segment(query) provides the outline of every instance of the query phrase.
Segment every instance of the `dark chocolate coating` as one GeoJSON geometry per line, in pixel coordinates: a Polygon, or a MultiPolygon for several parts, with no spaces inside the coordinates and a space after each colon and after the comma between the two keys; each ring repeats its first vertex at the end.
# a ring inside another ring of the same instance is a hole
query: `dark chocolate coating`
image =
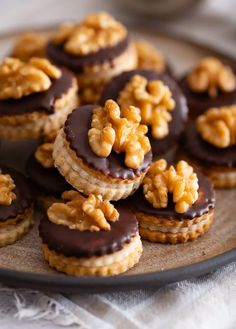
{"type": "Polygon", "coordinates": [[[141,212],[158,217],[163,218],[177,220],[181,220],[192,219],[201,216],[206,213],[211,209],[215,207],[215,195],[212,183],[201,173],[197,172],[198,177],[199,181],[199,191],[198,189],[199,196],[197,201],[183,214],[175,212],[175,205],[172,200],[172,196],[170,193],[167,208],[154,208],[151,203],[146,200],[143,193],[143,187],[141,186],[136,193],[132,196],[121,202],[126,205],[131,208],[136,212],[141,212]]]}
{"type": "Polygon", "coordinates": [[[88,66],[99,65],[110,62],[111,67],[112,65],[112,61],[126,50],[130,41],[128,36],[116,45],[111,47],[102,48],[96,52],[83,56],[79,56],[73,55],[67,52],[63,48],[63,44],[57,45],[51,41],[47,44],[47,54],[50,59],[58,65],[64,66],[76,73],[83,73],[84,69],[88,66]]]}
{"type": "Polygon", "coordinates": [[[73,79],[74,77],[72,73],[66,69],[62,68],[62,76],[58,79],[51,79],[52,83],[49,89],[45,91],[41,92],[34,93],[23,97],[19,99],[11,99],[0,101],[0,116],[10,116],[36,112],[44,112],[50,114],[54,113],[54,107],[55,101],[63,96],[72,86],[73,79]]]}
{"type": "Polygon", "coordinates": [[[12,169],[4,167],[1,166],[2,173],[5,174],[9,174],[12,178],[13,179],[16,186],[14,190],[13,191],[16,195],[16,199],[12,201],[11,205],[7,206],[3,205],[0,205],[0,222],[3,222],[9,219],[14,219],[16,216],[24,213],[26,209],[31,207],[33,200],[32,195],[32,191],[29,183],[25,177],[20,173],[12,169]]]}
{"type": "Polygon", "coordinates": [[[73,189],[69,183],[67,183],[67,182],[63,176],[61,176],[57,169],[53,167],[51,168],[44,168],[35,158],[34,153],[29,159],[26,165],[26,169],[27,173],[34,184],[36,184],[40,189],[42,191],[48,194],[52,195],[56,197],[60,197],[62,193],[66,190],[70,190],[73,189]]]}
{"type": "Polygon", "coordinates": [[[212,98],[209,96],[207,92],[203,93],[198,93],[191,91],[191,90],[188,85],[187,81],[186,76],[180,80],[179,84],[183,92],[187,99],[187,103],[189,108],[189,117],[191,118],[195,118],[206,111],[208,109],[212,107],[218,107],[234,105],[236,104],[236,90],[232,92],[225,92],[219,91],[218,95],[216,97],[212,98]]]}
{"type": "Polygon", "coordinates": [[[71,149],[75,151],[76,155],[80,158],[89,166],[99,171],[107,176],[124,179],[135,179],[136,176],[140,176],[142,172],[145,172],[149,166],[152,160],[152,151],[148,152],[145,156],[142,165],[136,170],[128,168],[124,163],[124,153],[118,154],[112,151],[110,155],[106,158],[99,157],[94,153],[90,147],[88,140],[88,131],[91,127],[91,118],[93,109],[97,107],[94,105],[87,105],[78,108],[73,111],[68,117],[65,123],[64,131],[65,135],[71,149]]]}
{"type": "Polygon", "coordinates": [[[196,130],[196,125],[192,122],[187,125],[187,126],[183,140],[184,148],[187,154],[192,158],[198,162],[205,167],[228,167],[226,168],[236,167],[236,144],[230,147],[224,148],[218,148],[207,142],[203,140],[196,130]]]}
{"type": "Polygon", "coordinates": [[[179,88],[177,84],[172,78],[167,75],[159,73],[155,71],[149,70],[131,70],[133,71],[124,72],[119,75],[111,80],[104,89],[101,97],[100,104],[103,105],[107,99],[117,100],[119,94],[134,75],[140,75],[144,77],[149,81],[156,80],[162,80],[170,89],[172,93],[174,99],[176,103],[174,110],[170,112],[172,120],[169,124],[169,134],[162,139],[154,139],[151,134],[151,128],[148,134],[152,148],[153,156],[156,156],[167,151],[171,148],[177,143],[180,136],[184,129],[185,122],[187,119],[188,109],[186,104],[186,100],[184,96],[179,88]]]}
{"type": "Polygon", "coordinates": [[[84,257],[89,258],[95,256],[101,256],[113,253],[121,249],[125,243],[129,243],[133,237],[137,234],[138,228],[137,221],[135,215],[127,209],[116,207],[119,212],[119,220],[113,223],[110,223],[111,227],[111,231],[106,231],[102,230],[97,232],[73,230],[63,225],[57,225],[49,221],[46,215],[41,221],[39,227],[39,232],[43,243],[47,244],[50,249],[69,257],[77,257],[79,258],[84,257]]]}

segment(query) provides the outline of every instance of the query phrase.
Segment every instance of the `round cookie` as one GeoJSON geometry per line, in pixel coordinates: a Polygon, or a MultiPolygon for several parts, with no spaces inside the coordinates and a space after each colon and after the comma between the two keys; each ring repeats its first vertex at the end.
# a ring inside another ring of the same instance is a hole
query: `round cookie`
{"type": "MultiPolygon", "coordinates": [[[[39,228],[40,236],[42,240],[44,257],[48,261],[50,266],[61,272],[78,276],[104,276],[120,274],[126,271],[132,267],[138,262],[142,252],[142,246],[138,231],[137,221],[133,213],[125,209],[117,206],[119,218],[109,224],[109,229],[105,230],[100,228],[96,231],[73,229],[65,225],[59,225],[45,217],[41,220],[39,228]]],[[[79,216],[73,219],[74,225],[77,220],[80,226],[84,218],[79,216]]]]}
{"type": "Polygon", "coordinates": [[[188,73],[180,80],[179,84],[183,92],[186,97],[189,110],[189,114],[190,118],[195,118],[203,113],[210,108],[217,107],[230,106],[236,104],[236,71],[235,66],[231,67],[221,62],[217,58],[213,58],[205,58],[201,61],[198,64],[193,71],[188,73]],[[194,74],[194,84],[198,84],[203,88],[199,90],[190,85],[189,80],[189,76],[194,74]],[[214,81],[212,83],[200,85],[201,79],[209,79],[209,81],[214,81]],[[223,71],[221,79],[219,83],[219,73],[223,71]],[[210,89],[212,84],[214,89],[210,89]],[[233,82],[229,82],[230,79],[233,82]],[[203,78],[202,77],[203,73],[204,74],[203,78]],[[210,67],[213,66],[213,69],[210,67]],[[230,87],[226,86],[230,85],[230,87]]]}
{"type": "MultiPolygon", "coordinates": [[[[142,186],[132,197],[130,197],[124,202],[127,206],[132,208],[139,222],[139,230],[141,237],[150,241],[155,242],[176,244],[194,240],[207,232],[212,223],[215,204],[215,196],[212,184],[202,173],[197,172],[198,182],[199,186],[197,199],[186,211],[181,213],[176,211],[176,205],[173,201],[172,193],[168,193],[168,202],[166,207],[160,208],[155,207],[145,198],[142,186]]],[[[161,183],[158,187],[161,188],[161,183]]]]}
{"type": "Polygon", "coordinates": [[[88,105],[75,109],[68,117],[63,128],[58,134],[54,144],[53,156],[55,161],[55,165],[59,171],[72,186],[83,194],[87,195],[91,193],[100,194],[105,198],[111,200],[117,200],[125,198],[136,190],[140,184],[152,160],[152,155],[151,151],[145,154],[143,161],[137,169],[131,169],[125,165],[125,159],[123,153],[119,154],[113,151],[106,157],[100,157],[94,153],[89,144],[88,132],[91,127],[92,116],[95,109],[100,107],[93,105],[88,105]]]}
{"type": "Polygon", "coordinates": [[[13,243],[22,237],[26,234],[33,223],[33,214],[32,203],[33,205],[32,191],[29,185],[29,183],[23,175],[9,168],[1,167],[0,180],[0,247],[2,247],[13,243]],[[7,201],[6,196],[8,199],[7,201]]]}
{"type": "Polygon", "coordinates": [[[5,59],[0,68],[0,80],[2,76],[2,87],[0,101],[0,138],[4,140],[17,140],[34,139],[49,133],[53,130],[59,129],[64,122],[67,116],[78,104],[77,91],[77,83],[72,73],[63,68],[58,69],[45,59],[36,58],[31,59],[29,63],[24,63],[17,59],[11,58],[5,59]],[[8,80],[13,72],[16,76],[15,81],[8,80]],[[2,74],[5,70],[9,70],[9,75],[2,74]],[[29,78],[29,82],[23,82],[28,80],[29,78]],[[45,89],[41,91],[38,90],[45,89]]]}
{"type": "Polygon", "coordinates": [[[168,152],[175,147],[184,129],[187,118],[188,109],[186,104],[186,100],[181,91],[174,80],[170,77],[164,74],[159,73],[153,70],[131,70],[133,71],[123,72],[118,76],[114,78],[108,83],[104,89],[100,100],[100,104],[103,105],[106,100],[110,98],[117,101],[119,97],[120,93],[125,87],[130,80],[137,75],[146,78],[148,82],[159,80],[163,82],[168,87],[172,94],[173,99],[175,102],[175,106],[173,110],[169,112],[171,116],[171,120],[169,123],[169,131],[167,135],[163,138],[157,139],[152,136],[151,130],[147,133],[152,147],[153,156],[160,156],[168,152]]]}
{"type": "Polygon", "coordinates": [[[75,24],[63,25],[47,45],[47,54],[50,59],[58,65],[62,65],[68,68],[76,74],[80,88],[80,97],[83,104],[93,104],[97,103],[104,84],[114,76],[124,71],[135,68],[137,64],[137,56],[135,47],[128,34],[127,30],[122,24],[118,22],[111,16],[105,13],[99,13],[87,16],[81,23],[75,24]],[[87,36],[87,33],[91,35],[93,37],[87,36]],[[76,40],[83,40],[83,42],[79,42],[76,40]]]}

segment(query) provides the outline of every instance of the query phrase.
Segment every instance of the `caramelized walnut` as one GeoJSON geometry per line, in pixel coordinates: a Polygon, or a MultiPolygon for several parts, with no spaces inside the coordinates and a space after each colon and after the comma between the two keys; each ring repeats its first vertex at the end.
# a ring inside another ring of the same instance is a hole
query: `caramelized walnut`
{"type": "Polygon", "coordinates": [[[149,81],[145,78],[139,75],[135,75],[126,85],[119,95],[118,102],[123,110],[125,108],[131,105],[133,105],[139,108],[141,117],[141,122],[146,125],[151,126],[152,136],[157,139],[161,139],[168,135],[169,131],[169,127],[168,125],[172,118],[171,114],[169,112],[173,110],[175,106],[175,102],[173,98],[170,89],[161,81],[157,80],[149,81]]]}
{"type": "Polygon", "coordinates": [[[154,208],[166,208],[168,204],[168,194],[171,193],[173,194],[173,201],[175,204],[175,211],[179,213],[183,213],[187,211],[190,206],[197,201],[198,197],[198,179],[196,173],[193,172],[193,168],[189,166],[187,162],[183,161],[179,161],[174,169],[174,165],[167,168],[167,164],[166,160],[162,159],[153,163],[144,179],[144,183],[143,188],[145,198],[152,204],[154,208]]]}
{"type": "Polygon", "coordinates": [[[143,69],[154,69],[159,72],[163,72],[165,70],[166,64],[163,55],[154,47],[149,43],[145,41],[141,40],[136,42],[135,41],[136,52],[137,50],[138,62],[138,68],[143,69]]]}
{"type": "Polygon", "coordinates": [[[0,205],[8,206],[16,199],[16,195],[13,191],[15,188],[16,187],[13,180],[10,175],[6,174],[2,174],[1,169],[0,172],[0,205]]]}
{"type": "Polygon", "coordinates": [[[23,61],[28,61],[30,58],[35,57],[45,57],[45,49],[48,39],[46,35],[40,33],[26,32],[28,33],[23,33],[16,41],[16,43],[13,49],[12,56],[18,58],[23,61]]]}
{"type": "Polygon", "coordinates": [[[58,79],[61,75],[61,71],[56,67],[50,63],[47,59],[37,58],[32,58],[27,64],[18,59],[14,58],[5,58],[0,67],[0,99],[3,100],[11,98],[17,99],[28,95],[32,93],[45,91],[51,86],[51,82],[50,78],[54,79],[58,79]]]}
{"type": "Polygon", "coordinates": [[[232,69],[228,66],[224,65],[221,61],[216,58],[212,57],[207,57],[200,62],[188,76],[187,79],[190,89],[195,92],[199,93],[208,92],[209,96],[213,98],[217,96],[219,91],[226,92],[233,92],[236,88],[236,77],[232,69]]]}
{"type": "Polygon", "coordinates": [[[99,49],[114,46],[125,38],[127,34],[127,30],[122,24],[117,21],[110,15],[106,13],[100,13],[96,14],[92,14],[86,17],[84,21],[79,24],[75,24],[69,23],[62,25],[58,32],[53,36],[53,41],[58,44],[63,44],[65,51],[71,54],[80,56],[81,55],[86,55],[98,51],[99,49]]]}
{"type": "Polygon", "coordinates": [[[109,222],[113,222],[118,220],[119,216],[118,212],[110,202],[106,200],[102,200],[102,196],[89,195],[87,199],[78,192],[74,191],[65,191],[62,195],[63,200],[64,198],[65,203],[54,203],[48,210],[48,216],[49,220],[56,224],[61,225],[65,225],[72,229],[77,229],[81,231],[89,230],[92,231],[106,230],[110,230],[110,226],[109,222]]]}
{"type": "Polygon", "coordinates": [[[202,115],[197,118],[196,122],[196,126],[198,131],[203,139],[208,142],[219,148],[223,148],[228,147],[236,143],[236,105],[231,106],[218,108],[213,108],[209,109],[202,115]]]}
{"type": "Polygon", "coordinates": [[[123,110],[123,117],[121,117],[120,109],[117,103],[111,100],[107,100],[104,108],[99,108],[95,109],[92,118],[91,128],[88,133],[89,143],[94,153],[100,157],[107,157],[113,149],[117,153],[125,153],[125,163],[129,168],[137,169],[143,162],[145,154],[151,150],[149,139],[144,135],[148,132],[147,126],[140,124],[141,119],[139,110],[131,105],[123,110]]]}
{"type": "Polygon", "coordinates": [[[53,146],[57,133],[56,131],[52,131],[52,132],[44,137],[44,143],[39,146],[36,150],[35,155],[36,160],[45,168],[50,168],[54,167],[54,161],[52,156],[53,150],[53,146]]]}

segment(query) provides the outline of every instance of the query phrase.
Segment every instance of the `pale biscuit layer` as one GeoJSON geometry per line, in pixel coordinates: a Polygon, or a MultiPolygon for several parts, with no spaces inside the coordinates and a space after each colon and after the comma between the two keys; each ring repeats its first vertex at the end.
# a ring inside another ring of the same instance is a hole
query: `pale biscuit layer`
{"type": "Polygon", "coordinates": [[[20,215],[20,219],[19,217],[17,223],[8,225],[4,228],[0,228],[0,247],[6,246],[7,245],[12,244],[18,240],[24,235],[28,232],[33,223],[33,211],[31,208],[26,210],[24,214],[20,215]]]}
{"type": "Polygon", "coordinates": [[[55,161],[55,165],[61,174],[73,187],[85,195],[94,194],[101,194],[105,198],[109,200],[118,200],[127,197],[136,191],[142,182],[145,173],[143,173],[139,176],[136,176],[134,180],[126,179],[118,179],[110,176],[108,177],[84,164],[82,160],[76,156],[75,152],[71,150],[68,143],[65,138],[63,130],[61,129],[57,136],[54,144],[53,157],[55,161]]]}
{"type": "Polygon", "coordinates": [[[60,99],[56,100],[54,105],[55,109],[53,114],[49,115],[45,113],[38,112],[34,112],[29,114],[25,114],[14,116],[6,116],[0,117],[0,138],[7,140],[16,140],[31,139],[40,137],[40,136],[49,134],[51,131],[60,129],[60,128],[64,123],[69,113],[78,106],[77,85],[76,80],[74,80],[73,85],[60,99]]]}
{"type": "Polygon", "coordinates": [[[192,241],[196,239],[208,231],[212,223],[214,210],[212,209],[201,216],[195,218],[191,220],[168,220],[164,218],[160,218],[152,216],[142,213],[136,213],[136,216],[139,222],[139,230],[141,237],[148,240],[152,242],[169,243],[171,244],[184,243],[188,241],[192,241]],[[171,221],[172,225],[169,225],[171,221]]]}
{"type": "Polygon", "coordinates": [[[84,258],[78,259],[74,257],[67,257],[49,249],[47,245],[43,244],[43,251],[45,259],[48,261],[50,266],[61,272],[66,273],[70,275],[81,276],[105,276],[116,275],[124,272],[133,267],[139,260],[142,253],[142,244],[138,233],[131,241],[131,242],[124,245],[122,249],[110,255],[88,258],[89,259],[84,258]]]}

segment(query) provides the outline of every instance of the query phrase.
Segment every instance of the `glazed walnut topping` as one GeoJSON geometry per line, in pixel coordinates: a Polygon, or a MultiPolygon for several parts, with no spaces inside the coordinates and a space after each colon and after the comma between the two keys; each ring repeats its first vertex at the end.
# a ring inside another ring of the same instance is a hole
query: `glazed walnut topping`
{"type": "Polygon", "coordinates": [[[209,96],[213,98],[217,96],[219,91],[226,92],[233,92],[236,88],[236,77],[233,71],[229,66],[225,66],[221,61],[213,57],[209,57],[202,60],[192,72],[188,75],[187,80],[190,87],[192,91],[199,93],[208,92],[209,96]]]}
{"type": "Polygon", "coordinates": [[[64,203],[54,203],[48,210],[48,216],[49,220],[56,224],[61,225],[65,225],[72,229],[76,229],[82,231],[89,230],[91,231],[110,230],[110,226],[109,222],[114,222],[119,219],[119,214],[112,204],[107,200],[103,200],[100,195],[95,195],[91,194],[86,198],[76,191],[66,191],[62,194],[62,198],[64,201],[64,203]]]}
{"type": "Polygon", "coordinates": [[[35,157],[38,162],[45,168],[52,168],[54,165],[54,161],[52,156],[53,150],[53,144],[55,140],[57,133],[56,131],[52,131],[51,133],[44,137],[44,143],[37,148],[35,153],[35,157]]]}
{"type": "Polygon", "coordinates": [[[16,187],[13,180],[9,174],[2,174],[1,169],[0,171],[0,205],[8,206],[16,199],[16,195],[13,191],[15,188],[16,187]]]}
{"type": "Polygon", "coordinates": [[[143,69],[154,69],[159,72],[163,72],[165,70],[166,64],[163,55],[154,47],[149,43],[145,41],[141,40],[136,42],[135,41],[136,52],[137,50],[138,62],[138,68],[143,69]]]}
{"type": "Polygon", "coordinates": [[[61,71],[56,67],[50,63],[47,59],[39,58],[31,58],[29,62],[25,63],[18,59],[14,58],[5,58],[0,67],[0,99],[3,100],[12,98],[17,99],[37,92],[41,92],[49,89],[51,82],[50,78],[54,79],[58,79],[61,75],[61,71]]]}
{"type": "Polygon", "coordinates": [[[151,127],[152,135],[154,138],[159,139],[164,138],[169,132],[169,128],[168,124],[172,119],[170,112],[175,108],[175,103],[170,90],[162,81],[158,80],[148,81],[146,78],[139,75],[134,75],[131,79],[120,93],[118,101],[122,109],[132,105],[136,106],[140,109],[141,121],[142,123],[151,127]]]}
{"type": "Polygon", "coordinates": [[[184,161],[179,161],[174,169],[174,165],[167,168],[167,164],[166,160],[162,159],[153,163],[150,168],[144,180],[143,190],[145,198],[152,204],[154,208],[166,208],[168,204],[168,194],[171,193],[173,194],[173,201],[175,204],[175,211],[179,213],[183,213],[187,211],[189,207],[197,201],[198,197],[198,188],[199,188],[197,175],[193,172],[193,168],[184,161]]]}
{"type": "Polygon", "coordinates": [[[27,61],[31,58],[34,57],[45,57],[45,50],[46,44],[48,40],[47,36],[43,34],[27,32],[28,33],[23,33],[17,40],[12,53],[12,56],[18,58],[23,61],[27,61]]]}
{"type": "Polygon", "coordinates": [[[198,131],[203,139],[213,145],[219,148],[225,148],[235,144],[236,142],[236,105],[218,108],[212,108],[208,110],[202,115],[197,118],[196,122],[196,126],[198,131]]]}
{"type": "Polygon", "coordinates": [[[100,157],[108,157],[112,150],[118,153],[125,153],[125,162],[126,166],[133,169],[137,169],[143,162],[145,154],[151,150],[149,139],[145,135],[148,130],[147,126],[140,124],[141,118],[139,109],[133,106],[129,106],[123,110],[123,116],[121,117],[120,109],[117,103],[111,100],[107,100],[104,108],[98,108],[94,110],[92,118],[91,128],[88,132],[89,144],[95,154],[100,157]]]}
{"type": "Polygon", "coordinates": [[[115,45],[121,41],[125,38],[127,34],[127,30],[122,24],[117,21],[110,15],[106,13],[100,13],[96,14],[92,14],[86,17],[84,21],[79,24],[73,24],[69,23],[62,25],[57,34],[54,35],[53,40],[56,44],[63,44],[64,50],[69,53],[75,55],[85,55],[93,53],[97,51],[102,48],[111,47],[115,45]]]}

